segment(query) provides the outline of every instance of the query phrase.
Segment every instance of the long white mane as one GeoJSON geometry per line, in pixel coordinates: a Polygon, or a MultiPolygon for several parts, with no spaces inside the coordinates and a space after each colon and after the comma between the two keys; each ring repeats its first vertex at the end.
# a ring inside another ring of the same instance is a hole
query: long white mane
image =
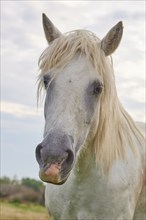
{"type": "Polygon", "coordinates": [[[56,69],[64,68],[71,60],[76,54],[84,54],[86,58],[90,61],[95,69],[100,75],[104,83],[104,91],[101,98],[100,105],[100,109],[97,116],[97,119],[94,123],[94,128],[90,133],[90,137],[94,143],[94,150],[95,148],[97,162],[102,163],[105,170],[109,170],[114,160],[119,159],[124,159],[125,155],[126,147],[129,146],[134,153],[138,154],[137,147],[139,145],[143,145],[144,138],[132,119],[122,106],[118,99],[116,90],[114,73],[112,63],[110,58],[105,56],[104,52],[101,48],[100,40],[91,32],[84,30],[76,30],[61,36],[53,41],[48,48],[44,51],[39,60],[40,71],[39,80],[38,93],[40,93],[43,87],[43,76],[48,70],[48,69],[52,72],[56,69]]]}

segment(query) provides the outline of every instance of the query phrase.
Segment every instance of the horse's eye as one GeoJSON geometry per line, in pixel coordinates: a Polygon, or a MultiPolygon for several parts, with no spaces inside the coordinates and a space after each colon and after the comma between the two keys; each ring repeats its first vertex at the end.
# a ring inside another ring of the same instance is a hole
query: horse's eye
{"type": "Polygon", "coordinates": [[[98,95],[101,93],[103,88],[103,84],[100,82],[94,82],[93,89],[93,94],[98,95]]]}
{"type": "Polygon", "coordinates": [[[43,77],[43,78],[45,89],[46,89],[50,80],[50,76],[46,75],[43,77]]]}

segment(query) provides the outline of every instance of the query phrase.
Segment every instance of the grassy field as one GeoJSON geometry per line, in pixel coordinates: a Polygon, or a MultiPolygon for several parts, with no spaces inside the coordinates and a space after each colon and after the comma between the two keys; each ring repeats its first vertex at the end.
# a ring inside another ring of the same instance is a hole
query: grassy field
{"type": "Polygon", "coordinates": [[[0,205],[0,220],[50,220],[50,218],[48,216],[47,212],[45,208],[38,205],[30,204],[13,204],[5,202],[1,202],[0,205]]]}

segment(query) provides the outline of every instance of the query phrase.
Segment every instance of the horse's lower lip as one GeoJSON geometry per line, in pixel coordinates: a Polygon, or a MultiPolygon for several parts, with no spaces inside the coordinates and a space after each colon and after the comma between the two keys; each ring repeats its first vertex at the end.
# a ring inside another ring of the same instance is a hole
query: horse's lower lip
{"type": "Polygon", "coordinates": [[[56,175],[49,175],[49,171],[48,173],[46,169],[40,169],[39,174],[40,179],[45,182],[54,184],[59,185],[60,185],[66,182],[67,179],[69,175],[69,173],[65,174],[65,177],[64,175],[62,176],[60,169],[57,174],[56,172],[56,175]]]}

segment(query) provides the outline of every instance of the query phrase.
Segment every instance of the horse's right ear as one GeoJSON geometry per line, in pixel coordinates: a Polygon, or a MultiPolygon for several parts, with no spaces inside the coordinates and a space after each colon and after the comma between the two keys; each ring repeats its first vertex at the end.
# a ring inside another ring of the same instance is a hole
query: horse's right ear
{"type": "Polygon", "coordinates": [[[61,36],[61,32],[57,29],[47,16],[43,13],[42,15],[43,25],[44,30],[46,38],[46,39],[48,42],[49,43],[53,42],[52,41],[60,36],[61,36]]]}
{"type": "Polygon", "coordinates": [[[117,48],[121,40],[123,32],[123,25],[121,21],[117,23],[107,34],[102,40],[101,43],[101,47],[103,50],[106,56],[107,56],[113,53],[117,48]]]}

